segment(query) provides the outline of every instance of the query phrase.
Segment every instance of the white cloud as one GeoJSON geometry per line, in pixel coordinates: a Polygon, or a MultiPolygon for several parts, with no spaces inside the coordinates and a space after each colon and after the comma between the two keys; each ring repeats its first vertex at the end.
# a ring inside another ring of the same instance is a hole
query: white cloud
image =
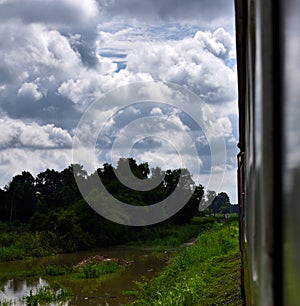
{"type": "Polygon", "coordinates": [[[0,150],[0,170],[1,174],[0,181],[0,188],[3,187],[9,183],[15,175],[20,174],[23,170],[29,171],[35,176],[39,173],[46,170],[46,168],[58,170],[62,170],[71,164],[71,153],[70,149],[50,150],[40,150],[38,149],[34,150],[18,148],[8,149],[0,150]]]}
{"type": "Polygon", "coordinates": [[[233,37],[227,32],[221,28],[212,33],[208,31],[204,32],[198,31],[193,38],[187,38],[178,41],[152,42],[140,42],[139,47],[130,49],[127,58],[127,69],[132,72],[150,72],[154,79],[169,82],[173,82],[185,86],[189,89],[203,98],[205,102],[211,103],[232,101],[236,99],[236,72],[226,65],[225,59],[228,59],[234,48],[233,37]]]}
{"type": "MultiPolygon", "coordinates": [[[[179,1],[109,0],[64,0],[60,1],[44,0],[18,0],[0,1],[0,37],[5,43],[0,46],[0,109],[7,115],[0,117],[0,166],[5,184],[14,175],[26,169],[36,173],[48,167],[62,169],[71,163],[72,134],[76,131],[77,120],[90,104],[96,101],[115,88],[136,82],[158,80],[176,83],[192,91],[209,103],[217,117],[211,129],[213,135],[224,134],[228,143],[233,140],[233,127],[229,116],[236,113],[236,73],[228,61],[234,60],[235,54],[232,12],[233,3],[219,3],[209,0],[183,2],[179,1]],[[124,66],[120,69],[118,64],[122,61],[124,66]],[[104,55],[111,52],[111,56],[104,55]]],[[[167,161],[167,166],[177,168],[179,160],[172,148],[177,147],[183,159],[193,165],[195,156],[191,155],[189,149],[190,144],[184,136],[193,132],[185,125],[176,112],[166,114],[165,110],[154,106],[148,113],[160,117],[160,121],[152,131],[159,139],[165,139],[172,143],[166,148],[161,140],[159,155],[155,150],[136,150],[137,156],[145,160],[152,159],[154,165],[162,165],[167,161]]],[[[107,126],[113,128],[120,123],[108,118],[134,93],[128,91],[128,96],[117,97],[116,101],[100,100],[103,104],[99,106],[91,119],[91,124],[80,131],[88,143],[90,136],[98,132],[94,129],[97,120],[103,121],[107,120],[107,126]]],[[[135,93],[139,96],[144,94],[158,101],[174,100],[176,93],[166,86],[154,91],[135,93]]],[[[127,136],[137,140],[147,129],[141,125],[139,129],[128,130],[127,136]]],[[[121,118],[125,121],[139,115],[142,111],[131,107],[121,118]]],[[[82,150],[82,156],[94,162],[90,152],[82,150]]],[[[185,102],[179,95],[176,100],[185,102]]],[[[90,172],[95,164],[90,164],[90,172]]]]}
{"type": "MultiPolygon", "coordinates": [[[[112,73],[104,75],[98,73],[94,71],[90,71],[90,73],[83,72],[81,75],[79,74],[78,79],[69,79],[62,83],[58,89],[58,92],[62,95],[70,99],[82,110],[86,109],[89,104],[104,96],[104,94],[118,87],[124,86],[132,83],[144,81],[151,81],[152,77],[147,73],[131,73],[125,70],[123,70],[118,73],[112,73]]],[[[103,105],[103,110],[110,106],[108,105],[103,105]]]]}
{"type": "Polygon", "coordinates": [[[18,96],[26,96],[31,97],[36,101],[41,99],[43,95],[42,94],[38,89],[38,85],[34,83],[30,83],[24,82],[20,88],[19,88],[18,92],[18,96]]]}
{"type": "Polygon", "coordinates": [[[6,117],[0,119],[0,128],[1,132],[0,137],[0,150],[12,148],[50,149],[59,148],[59,149],[72,147],[72,137],[67,131],[60,128],[56,127],[52,124],[45,125],[41,126],[34,122],[26,124],[26,123],[20,120],[16,120],[6,117]]]}
{"type": "Polygon", "coordinates": [[[46,91],[52,88],[59,82],[76,73],[76,69],[81,66],[80,54],[73,50],[67,38],[57,31],[49,29],[39,24],[25,25],[17,21],[4,24],[0,24],[0,37],[5,42],[0,49],[0,55],[1,59],[0,68],[2,74],[0,78],[7,84],[6,91],[7,94],[13,94],[16,88],[20,90],[20,95],[24,90],[33,92],[36,98],[37,86],[31,81],[39,79],[39,91],[46,91]]]}
{"type": "Polygon", "coordinates": [[[162,110],[160,108],[156,107],[155,107],[151,110],[150,114],[153,115],[162,115],[162,110]]]}

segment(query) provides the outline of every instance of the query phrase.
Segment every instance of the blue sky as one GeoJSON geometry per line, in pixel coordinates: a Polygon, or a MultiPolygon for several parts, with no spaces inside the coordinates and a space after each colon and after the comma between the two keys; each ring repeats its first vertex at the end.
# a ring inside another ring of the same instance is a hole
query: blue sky
{"type": "MultiPolygon", "coordinates": [[[[158,105],[129,107],[103,99],[106,94],[121,86],[143,81],[166,82],[174,83],[191,91],[208,105],[215,117],[211,132],[224,137],[227,151],[225,176],[221,190],[228,193],[233,203],[237,203],[236,190],[237,96],[233,1],[201,0],[167,0],[163,1],[149,0],[63,0],[59,1],[45,0],[0,0],[0,107],[0,186],[6,185],[14,175],[26,169],[34,175],[48,168],[63,169],[72,163],[72,148],[79,121],[90,105],[100,100],[105,102],[99,108],[97,120],[105,122],[112,121],[106,140],[110,143],[127,123],[153,114],[174,123],[162,127],[158,134],[138,142],[132,149],[132,155],[142,162],[149,161],[151,166],[171,168],[178,165],[176,146],[185,146],[180,136],[170,147],[163,138],[175,131],[189,133],[197,146],[203,172],[193,174],[201,183],[208,174],[210,163],[209,150],[203,144],[204,135],[183,112],[158,105]]],[[[107,151],[102,139],[97,145],[100,152],[97,159],[99,163],[108,161],[107,151]]],[[[90,129],[86,129],[85,138],[89,138],[90,129]]],[[[186,155],[182,157],[188,160],[195,157],[186,155]]]]}

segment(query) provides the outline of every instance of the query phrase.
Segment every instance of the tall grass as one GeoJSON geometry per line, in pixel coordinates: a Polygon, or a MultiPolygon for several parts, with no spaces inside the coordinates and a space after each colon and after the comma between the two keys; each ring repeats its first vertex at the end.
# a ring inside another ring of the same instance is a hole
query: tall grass
{"type": "Polygon", "coordinates": [[[89,279],[94,278],[98,278],[103,275],[110,274],[114,273],[120,270],[122,267],[118,264],[114,262],[100,262],[96,264],[89,264],[85,265],[80,271],[78,268],[75,271],[74,277],[76,278],[89,279]]]}
{"type": "Polygon", "coordinates": [[[202,305],[211,305],[215,303],[222,303],[229,299],[236,299],[236,303],[231,305],[239,305],[238,294],[239,289],[238,284],[235,280],[239,274],[238,241],[238,230],[237,221],[231,221],[200,234],[196,244],[185,248],[176,256],[171,259],[170,262],[160,275],[152,280],[145,280],[142,282],[137,282],[138,289],[133,293],[136,298],[134,305],[145,305],[184,306],[197,304],[202,305]]]}
{"type": "Polygon", "coordinates": [[[146,227],[142,230],[136,232],[129,244],[134,246],[145,247],[152,250],[157,251],[164,251],[164,250],[177,247],[189,240],[189,239],[197,237],[199,233],[215,226],[217,222],[216,218],[210,217],[195,217],[190,224],[180,225],[171,225],[169,224],[150,227],[146,227]]]}
{"type": "Polygon", "coordinates": [[[53,252],[45,243],[44,235],[40,233],[32,233],[24,231],[19,232],[15,231],[16,232],[8,232],[0,233],[0,261],[9,261],[44,256],[51,255],[53,252]]]}
{"type": "Polygon", "coordinates": [[[44,286],[40,288],[39,288],[37,292],[33,295],[31,291],[29,296],[24,298],[26,305],[34,306],[43,305],[49,305],[49,303],[59,303],[59,304],[67,302],[72,296],[71,292],[68,290],[64,288],[62,288],[56,291],[54,290],[49,286],[44,286]]]}
{"type": "Polygon", "coordinates": [[[2,247],[0,247],[0,261],[6,261],[22,259],[25,257],[25,253],[23,249],[14,245],[10,245],[12,246],[2,247]]]}

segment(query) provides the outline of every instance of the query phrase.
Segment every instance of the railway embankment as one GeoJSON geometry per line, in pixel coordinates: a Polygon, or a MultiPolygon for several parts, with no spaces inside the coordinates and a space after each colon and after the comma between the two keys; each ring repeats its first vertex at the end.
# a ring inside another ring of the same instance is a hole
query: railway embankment
{"type": "Polygon", "coordinates": [[[220,223],[216,223],[215,226],[206,231],[200,233],[198,237],[193,244],[184,246],[175,256],[171,258],[168,264],[158,276],[150,280],[146,279],[137,283],[138,289],[130,292],[136,299],[133,305],[170,305],[174,306],[191,305],[242,305],[239,288],[240,284],[239,273],[240,262],[238,246],[238,221],[235,219],[220,223]]]}

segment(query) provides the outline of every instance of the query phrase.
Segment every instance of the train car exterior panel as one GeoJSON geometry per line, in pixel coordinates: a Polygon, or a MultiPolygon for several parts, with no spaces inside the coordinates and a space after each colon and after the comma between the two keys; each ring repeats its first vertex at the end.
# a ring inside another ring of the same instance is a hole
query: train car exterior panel
{"type": "Polygon", "coordinates": [[[270,0],[258,1],[251,0],[245,1],[236,1],[237,56],[238,68],[239,102],[240,122],[240,137],[239,146],[241,151],[238,157],[239,196],[241,216],[241,230],[240,241],[243,265],[244,286],[247,305],[282,305],[282,252],[281,247],[282,243],[281,234],[282,224],[281,203],[281,179],[282,169],[281,165],[282,153],[281,120],[277,113],[281,111],[281,50],[278,46],[280,39],[279,29],[281,14],[279,10],[279,2],[270,0]]]}
{"type": "Polygon", "coordinates": [[[300,305],[300,263],[299,259],[300,249],[300,102],[299,104],[300,96],[300,2],[295,0],[288,0],[283,3],[284,20],[283,23],[283,36],[284,54],[283,58],[284,68],[283,72],[284,80],[283,103],[283,114],[284,118],[283,131],[283,187],[284,191],[283,196],[284,233],[283,237],[284,241],[283,261],[284,305],[295,306],[300,305]]]}

